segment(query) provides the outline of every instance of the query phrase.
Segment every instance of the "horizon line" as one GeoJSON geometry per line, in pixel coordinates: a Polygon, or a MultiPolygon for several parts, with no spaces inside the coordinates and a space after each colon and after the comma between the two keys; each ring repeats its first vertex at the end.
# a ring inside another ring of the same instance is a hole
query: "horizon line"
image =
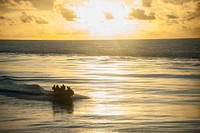
{"type": "Polygon", "coordinates": [[[130,39],[0,39],[0,41],[123,41],[138,40],[179,40],[184,39],[182,40],[187,39],[200,39],[199,37],[194,38],[196,37],[192,38],[146,38],[130,39]]]}

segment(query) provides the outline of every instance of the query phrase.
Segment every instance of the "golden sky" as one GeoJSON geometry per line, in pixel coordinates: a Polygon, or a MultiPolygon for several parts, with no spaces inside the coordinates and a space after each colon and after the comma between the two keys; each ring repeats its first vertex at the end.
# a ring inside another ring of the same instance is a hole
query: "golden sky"
{"type": "Polygon", "coordinates": [[[60,39],[73,40],[80,39],[78,40],[105,39],[141,39],[164,38],[200,38],[200,0],[0,0],[0,39],[60,39]]]}

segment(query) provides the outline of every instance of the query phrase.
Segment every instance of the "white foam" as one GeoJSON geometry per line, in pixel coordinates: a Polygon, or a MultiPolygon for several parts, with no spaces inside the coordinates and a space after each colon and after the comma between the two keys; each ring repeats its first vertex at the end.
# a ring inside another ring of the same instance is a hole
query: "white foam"
{"type": "MultiPolygon", "coordinates": [[[[44,101],[49,100],[53,100],[52,94],[54,93],[52,91],[44,90],[40,85],[36,84],[20,84],[14,81],[14,79],[7,77],[0,79],[0,94],[4,95],[18,98],[22,99],[31,100],[39,100],[44,101]]],[[[88,99],[89,97],[77,94],[74,94],[72,97],[72,99],[88,99]]]]}

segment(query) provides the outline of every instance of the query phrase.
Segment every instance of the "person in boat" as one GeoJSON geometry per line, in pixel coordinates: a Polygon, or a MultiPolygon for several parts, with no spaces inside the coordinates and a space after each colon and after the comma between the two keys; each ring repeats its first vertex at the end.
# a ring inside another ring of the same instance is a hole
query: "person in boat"
{"type": "Polygon", "coordinates": [[[55,84],[52,88],[53,91],[56,92],[61,92],[65,94],[69,97],[71,97],[74,93],[74,91],[68,86],[67,85],[67,90],[65,90],[66,88],[64,84],[60,87],[57,85],[55,87],[55,84]]]}
{"type": "Polygon", "coordinates": [[[55,88],[56,88],[54,84],[53,86],[52,89],[55,93],[55,88]]]}
{"type": "Polygon", "coordinates": [[[65,91],[66,88],[64,84],[61,86],[61,90],[60,88],[61,91],[65,91]]]}
{"type": "Polygon", "coordinates": [[[60,87],[57,85],[56,84],[55,91],[56,92],[60,91],[60,87]]]}
{"type": "Polygon", "coordinates": [[[67,86],[67,90],[65,91],[70,95],[68,96],[72,96],[74,93],[74,92],[69,86],[67,86]]]}

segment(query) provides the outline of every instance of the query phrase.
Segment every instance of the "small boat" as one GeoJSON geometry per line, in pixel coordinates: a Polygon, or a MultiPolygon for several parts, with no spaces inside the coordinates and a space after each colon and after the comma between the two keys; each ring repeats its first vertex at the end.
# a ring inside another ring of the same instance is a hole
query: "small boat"
{"type": "Polygon", "coordinates": [[[74,95],[74,91],[69,87],[67,85],[67,90],[63,89],[64,90],[54,90],[53,93],[50,94],[53,96],[53,100],[58,103],[64,104],[68,104],[72,103],[72,97],[70,96],[74,95]]]}

